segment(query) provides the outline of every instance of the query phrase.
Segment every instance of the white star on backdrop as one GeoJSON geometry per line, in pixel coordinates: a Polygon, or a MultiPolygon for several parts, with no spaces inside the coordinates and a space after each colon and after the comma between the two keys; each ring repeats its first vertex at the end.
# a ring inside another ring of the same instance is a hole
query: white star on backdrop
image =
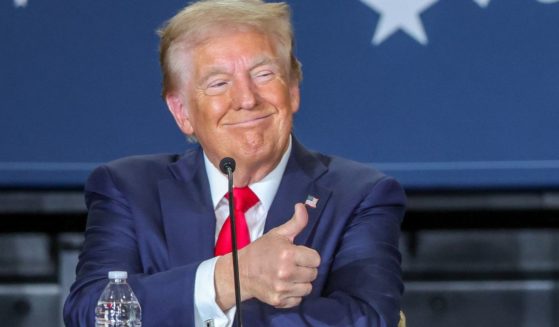
{"type": "Polygon", "coordinates": [[[359,0],[380,14],[380,16],[372,41],[373,45],[378,45],[400,29],[412,37],[418,42],[424,46],[429,42],[420,18],[420,14],[440,0],[359,0]]]}
{"type": "Polygon", "coordinates": [[[16,8],[21,7],[26,7],[28,3],[28,0],[14,0],[14,5],[16,8]]]}
{"type": "Polygon", "coordinates": [[[479,6],[484,8],[488,6],[491,0],[474,0],[479,6]]]}

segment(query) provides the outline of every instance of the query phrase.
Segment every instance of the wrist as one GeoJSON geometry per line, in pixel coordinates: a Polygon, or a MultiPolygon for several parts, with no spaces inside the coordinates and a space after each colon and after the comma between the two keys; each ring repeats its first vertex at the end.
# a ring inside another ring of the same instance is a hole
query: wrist
{"type": "Polygon", "coordinates": [[[251,280],[248,273],[248,266],[245,264],[244,255],[246,251],[246,247],[238,252],[239,266],[239,275],[241,295],[241,301],[245,301],[254,297],[250,291],[250,286],[251,280]]]}
{"type": "Polygon", "coordinates": [[[229,254],[218,257],[215,268],[214,277],[214,284],[216,297],[215,300],[218,305],[223,311],[227,311],[235,305],[235,293],[233,272],[232,263],[232,254],[229,254]]]}

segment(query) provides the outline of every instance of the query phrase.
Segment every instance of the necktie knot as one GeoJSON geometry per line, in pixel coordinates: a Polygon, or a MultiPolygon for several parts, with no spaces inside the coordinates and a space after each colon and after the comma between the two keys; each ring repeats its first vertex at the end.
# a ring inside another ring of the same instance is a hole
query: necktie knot
{"type": "MultiPolygon", "coordinates": [[[[234,202],[235,211],[239,211],[244,213],[254,206],[259,200],[255,193],[247,186],[238,188],[236,187],[233,188],[234,202]]],[[[227,193],[226,198],[229,199],[229,193],[227,193]]]]}

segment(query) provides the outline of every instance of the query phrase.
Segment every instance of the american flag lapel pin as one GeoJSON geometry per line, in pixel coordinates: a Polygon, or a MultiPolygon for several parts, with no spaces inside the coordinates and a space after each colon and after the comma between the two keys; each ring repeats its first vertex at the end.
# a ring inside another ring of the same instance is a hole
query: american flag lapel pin
{"type": "Polygon", "coordinates": [[[320,199],[311,195],[308,195],[306,200],[305,201],[305,205],[306,205],[312,208],[316,208],[317,204],[319,200],[320,199]]]}

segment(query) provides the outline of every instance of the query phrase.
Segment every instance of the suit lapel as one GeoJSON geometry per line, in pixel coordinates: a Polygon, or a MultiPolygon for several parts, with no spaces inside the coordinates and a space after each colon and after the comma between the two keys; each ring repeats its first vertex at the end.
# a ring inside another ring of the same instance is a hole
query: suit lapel
{"type": "Polygon", "coordinates": [[[215,216],[201,149],[197,148],[189,151],[178,161],[169,166],[174,178],[159,181],[159,188],[163,221],[169,255],[170,265],[177,266],[207,259],[213,257],[215,230],[215,216]]]}
{"type": "Polygon", "coordinates": [[[294,205],[297,203],[304,203],[309,195],[319,199],[315,208],[306,205],[309,218],[308,224],[305,228],[295,239],[295,244],[311,244],[314,237],[315,227],[322,211],[329,199],[331,194],[331,190],[322,187],[317,183],[317,179],[328,170],[326,167],[318,158],[308,151],[293,137],[293,144],[292,151],[278,190],[267,217],[264,232],[268,232],[269,230],[282,224],[289,220],[292,216],[294,212],[294,205]]]}
{"type": "MultiPolygon", "coordinates": [[[[173,267],[207,259],[213,257],[215,238],[215,226],[216,220],[201,149],[199,147],[188,151],[180,160],[168,166],[174,177],[159,181],[159,192],[161,200],[161,208],[170,264],[173,267]]],[[[295,239],[296,244],[311,244],[319,217],[331,195],[332,191],[317,184],[317,179],[328,170],[326,166],[313,154],[308,151],[293,138],[293,145],[291,154],[275,198],[270,208],[265,225],[265,232],[284,223],[292,217],[295,203],[304,203],[309,195],[318,199],[316,208],[306,206],[309,217],[308,225],[295,239]]]]}

